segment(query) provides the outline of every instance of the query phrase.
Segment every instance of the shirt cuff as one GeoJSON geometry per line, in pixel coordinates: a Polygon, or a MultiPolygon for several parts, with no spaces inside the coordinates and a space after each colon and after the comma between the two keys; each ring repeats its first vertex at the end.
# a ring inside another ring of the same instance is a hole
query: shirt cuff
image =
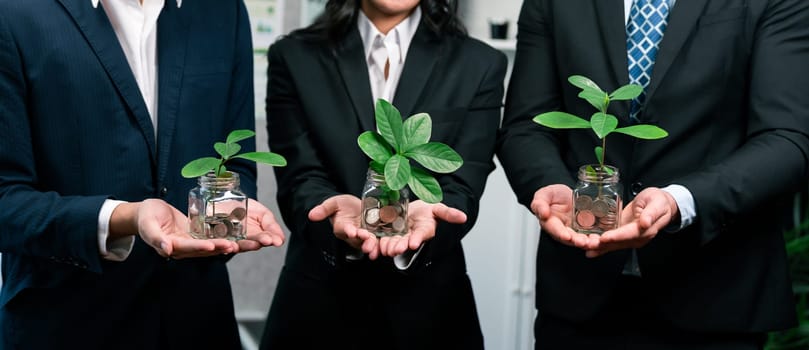
{"type": "Polygon", "coordinates": [[[396,268],[402,271],[409,269],[412,264],[416,259],[424,247],[423,243],[417,250],[413,251],[414,250],[409,250],[400,255],[393,257],[393,261],[396,268]]]}
{"type": "Polygon", "coordinates": [[[670,232],[677,232],[691,225],[695,220],[697,215],[696,213],[695,202],[692,193],[682,185],[673,184],[661,189],[664,191],[668,192],[674,199],[678,207],[680,218],[679,226],[673,223],[664,229],[670,232]]]}
{"type": "Polygon", "coordinates": [[[101,257],[106,260],[119,262],[127,259],[133,248],[135,240],[135,236],[128,236],[115,239],[109,240],[109,224],[112,213],[119,205],[127,202],[107,199],[103,204],[99,213],[98,228],[98,246],[101,257]]]}

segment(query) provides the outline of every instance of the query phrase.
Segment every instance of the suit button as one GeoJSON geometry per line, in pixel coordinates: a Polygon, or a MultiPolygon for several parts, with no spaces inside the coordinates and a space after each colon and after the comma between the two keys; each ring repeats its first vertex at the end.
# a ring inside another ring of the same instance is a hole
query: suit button
{"type": "Polygon", "coordinates": [[[166,197],[167,193],[168,193],[168,189],[166,187],[162,187],[159,192],[159,196],[162,197],[166,197]]]}
{"type": "Polygon", "coordinates": [[[642,183],[640,182],[636,182],[631,184],[631,191],[633,196],[637,196],[639,192],[641,192],[643,189],[644,188],[642,183]]]}

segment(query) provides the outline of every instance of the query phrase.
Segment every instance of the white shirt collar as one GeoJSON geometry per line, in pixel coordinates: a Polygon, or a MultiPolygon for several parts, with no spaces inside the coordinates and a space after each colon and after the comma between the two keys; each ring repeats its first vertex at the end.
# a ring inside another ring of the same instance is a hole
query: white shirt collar
{"type": "MultiPolygon", "coordinates": [[[[97,8],[100,1],[101,0],[91,0],[92,6],[95,8],[97,8]]],[[[179,8],[180,8],[182,4],[182,0],[176,0],[177,6],[179,8]]]]}
{"type": "Polygon", "coordinates": [[[358,26],[365,51],[365,57],[368,58],[372,50],[375,38],[379,35],[385,38],[392,35],[392,39],[396,40],[399,45],[401,53],[401,59],[404,60],[407,56],[409,46],[418,28],[422,15],[420,7],[416,7],[412,14],[388,32],[387,36],[381,33],[365,14],[360,9],[358,19],[358,26]]]}

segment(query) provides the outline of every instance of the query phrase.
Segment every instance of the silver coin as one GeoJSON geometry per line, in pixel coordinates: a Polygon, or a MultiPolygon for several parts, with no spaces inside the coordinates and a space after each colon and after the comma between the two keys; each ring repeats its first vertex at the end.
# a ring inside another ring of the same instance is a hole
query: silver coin
{"type": "Polygon", "coordinates": [[[378,208],[379,206],[379,201],[377,198],[371,197],[366,197],[362,200],[363,208],[363,209],[378,208]]]}
{"type": "Polygon", "coordinates": [[[593,201],[592,197],[585,195],[579,195],[575,200],[575,208],[578,210],[587,210],[591,209],[593,202],[593,201]]]}
{"type": "Polygon", "coordinates": [[[371,208],[371,209],[366,210],[364,218],[365,223],[369,225],[375,225],[380,222],[379,213],[379,209],[375,208],[371,208]]]}
{"type": "Polygon", "coordinates": [[[398,217],[392,224],[392,228],[394,232],[399,233],[404,233],[406,226],[406,221],[403,217],[398,217]]]}

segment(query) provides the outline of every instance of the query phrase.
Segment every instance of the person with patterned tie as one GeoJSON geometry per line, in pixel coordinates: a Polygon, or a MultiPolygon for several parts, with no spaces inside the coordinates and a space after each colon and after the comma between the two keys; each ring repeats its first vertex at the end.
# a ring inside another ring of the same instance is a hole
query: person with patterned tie
{"type": "Polygon", "coordinates": [[[537,216],[542,230],[538,251],[535,337],[537,349],[762,349],[766,332],[795,326],[796,321],[782,233],[793,193],[804,187],[809,174],[809,69],[809,2],[798,0],[725,0],[719,1],[657,0],[525,0],[521,11],[515,64],[508,92],[504,119],[498,139],[498,154],[518,199],[537,216]],[[578,234],[568,227],[572,216],[572,188],[579,165],[594,163],[593,147],[599,140],[588,131],[554,130],[532,123],[533,116],[556,109],[585,117],[594,113],[591,105],[576,96],[580,91],[566,81],[570,75],[586,75],[608,92],[631,82],[643,86],[643,94],[635,100],[611,102],[609,111],[620,119],[620,127],[640,123],[658,125],[670,133],[663,140],[641,141],[617,134],[608,138],[607,162],[620,168],[624,189],[624,208],[618,228],[599,236],[578,234]]]}

